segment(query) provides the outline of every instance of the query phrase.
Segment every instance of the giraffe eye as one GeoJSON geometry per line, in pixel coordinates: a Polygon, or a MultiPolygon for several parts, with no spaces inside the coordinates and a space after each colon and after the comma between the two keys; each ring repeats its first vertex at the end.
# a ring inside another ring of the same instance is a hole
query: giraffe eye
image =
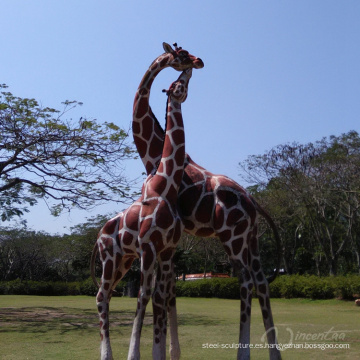
{"type": "Polygon", "coordinates": [[[179,54],[180,59],[186,59],[188,57],[188,53],[184,51],[181,51],[179,54]]]}

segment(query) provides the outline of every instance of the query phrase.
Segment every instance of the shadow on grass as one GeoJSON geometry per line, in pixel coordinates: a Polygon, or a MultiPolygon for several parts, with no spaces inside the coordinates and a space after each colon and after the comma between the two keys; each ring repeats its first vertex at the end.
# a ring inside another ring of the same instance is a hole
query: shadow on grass
{"type": "MultiPolygon", "coordinates": [[[[26,307],[22,308],[0,308],[0,333],[14,333],[18,332],[25,333],[45,333],[51,331],[55,331],[61,334],[82,330],[91,332],[99,327],[98,314],[92,310],[88,309],[68,308],[41,307],[26,307]]],[[[135,313],[132,311],[110,311],[110,328],[123,328],[132,327],[135,313]]],[[[189,314],[181,314],[178,318],[179,325],[184,326],[194,326],[215,325],[219,322],[206,316],[196,316],[189,314]]],[[[144,321],[144,326],[152,326],[152,316],[151,312],[147,312],[144,321]]]]}
{"type": "Polygon", "coordinates": [[[180,314],[178,317],[178,325],[181,326],[206,326],[217,325],[219,324],[219,320],[206,316],[195,316],[192,314],[180,314]]]}

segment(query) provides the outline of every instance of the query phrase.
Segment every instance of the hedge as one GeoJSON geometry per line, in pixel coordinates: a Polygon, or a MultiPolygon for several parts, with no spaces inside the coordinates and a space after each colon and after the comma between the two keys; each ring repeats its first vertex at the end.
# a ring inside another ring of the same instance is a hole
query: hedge
{"type": "MultiPolygon", "coordinates": [[[[360,298],[360,275],[355,275],[332,277],[324,277],[292,275],[290,276],[284,275],[278,277],[274,282],[270,284],[270,295],[274,298],[297,298],[320,299],[331,299],[335,298],[347,300],[351,300],[355,298],[360,298]]],[[[7,282],[0,282],[0,295],[14,294],[15,295],[41,295],[48,296],[71,295],[81,295],[96,296],[97,290],[91,279],[80,282],[74,282],[70,283],[60,282],[47,282],[25,281],[16,280],[7,282]]],[[[228,278],[224,279],[216,278],[191,281],[178,281],[176,285],[176,292],[178,297],[213,297],[231,299],[240,299],[239,285],[237,278],[228,278]]],[[[126,282],[121,281],[116,288],[116,292],[112,296],[123,296],[126,282]]]]}
{"type": "MultiPolygon", "coordinates": [[[[297,298],[320,299],[331,299],[335,298],[347,300],[351,300],[355,298],[360,298],[360,276],[356,275],[332,277],[326,277],[291,275],[291,276],[284,275],[276,278],[274,282],[270,284],[270,296],[274,298],[297,298]]],[[[189,297],[214,297],[232,299],[240,299],[239,286],[237,278],[218,279],[217,278],[192,281],[178,281],[176,292],[178,297],[182,296],[189,297]]]]}
{"type": "MultiPolygon", "coordinates": [[[[7,282],[0,282],[0,295],[27,295],[50,296],[80,295],[96,296],[97,292],[97,287],[93,284],[92,279],[88,279],[82,282],[52,282],[30,281],[15,280],[7,282]]],[[[125,284],[124,282],[120,282],[117,286],[113,296],[122,296],[125,284]]]]}
{"type": "Polygon", "coordinates": [[[178,281],[176,284],[176,293],[178,297],[214,297],[232,299],[240,299],[239,283],[237,278],[229,278],[221,279],[213,278],[211,279],[207,279],[188,281],[178,281]]]}
{"type": "Polygon", "coordinates": [[[294,275],[289,276],[279,276],[274,282],[270,284],[270,291],[271,297],[278,298],[298,298],[321,299],[331,299],[335,298],[349,300],[360,297],[360,276],[356,275],[329,277],[306,276],[294,275]]]}

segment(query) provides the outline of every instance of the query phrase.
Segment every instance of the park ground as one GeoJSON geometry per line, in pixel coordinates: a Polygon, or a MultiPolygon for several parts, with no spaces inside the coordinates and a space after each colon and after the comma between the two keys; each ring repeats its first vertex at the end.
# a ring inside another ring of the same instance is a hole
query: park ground
{"type": "MultiPolygon", "coordinates": [[[[0,299],[0,360],[85,359],[99,359],[99,334],[95,298],[83,296],[49,297],[2,295],[0,299]]],[[[272,299],[272,305],[275,322],[278,332],[279,344],[293,347],[282,352],[283,359],[357,359],[360,352],[360,326],[359,319],[360,307],[356,307],[353,302],[334,300],[315,301],[298,299],[272,299]],[[300,350],[301,346],[309,348],[300,350]]],[[[183,360],[235,359],[239,327],[239,300],[192,298],[178,298],[179,334],[183,360]]],[[[133,318],[136,306],[136,298],[112,298],[110,306],[110,332],[114,359],[126,359],[133,318]]],[[[254,346],[263,346],[264,330],[258,301],[253,299],[251,342],[254,346]]],[[[151,359],[152,334],[152,311],[149,303],[142,336],[141,350],[142,358],[146,360],[151,359]]],[[[252,349],[252,359],[268,359],[268,352],[264,349],[252,349]]]]}

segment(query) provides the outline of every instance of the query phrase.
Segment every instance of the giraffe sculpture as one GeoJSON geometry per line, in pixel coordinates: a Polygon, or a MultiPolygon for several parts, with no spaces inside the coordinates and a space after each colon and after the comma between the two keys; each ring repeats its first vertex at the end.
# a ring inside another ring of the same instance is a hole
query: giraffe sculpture
{"type": "MultiPolygon", "coordinates": [[[[269,354],[271,360],[281,359],[281,355],[276,346],[277,341],[270,304],[268,283],[276,277],[281,257],[280,240],[274,223],[268,214],[245,189],[231,179],[223,175],[215,175],[197,164],[186,153],[185,157],[184,174],[178,196],[178,204],[186,232],[200,237],[215,237],[219,238],[234,267],[238,272],[241,304],[240,313],[240,328],[239,343],[244,345],[238,349],[237,359],[250,359],[250,325],[252,290],[254,285],[258,296],[269,346],[269,354]],[[278,249],[278,257],[277,272],[269,279],[265,278],[260,262],[258,238],[258,224],[259,214],[265,218],[274,231],[278,249]]],[[[149,104],[149,98],[152,82],[161,69],[160,65],[153,71],[153,64],[160,64],[163,54],[152,63],[141,81],[135,96],[133,111],[133,126],[134,141],[147,172],[152,174],[161,155],[161,140],[163,136],[163,131],[149,104]]],[[[171,325],[171,316],[177,312],[169,307],[170,327],[171,325]]]]}
{"type": "MultiPolygon", "coordinates": [[[[188,84],[192,74],[192,68],[185,70],[166,92],[168,96],[167,105],[166,130],[160,162],[154,174],[148,176],[143,185],[140,198],[136,201],[126,210],[107,222],[100,232],[92,254],[91,267],[92,276],[95,283],[94,264],[96,254],[99,250],[103,269],[101,281],[96,299],[100,321],[101,349],[101,360],[112,359],[112,354],[109,335],[109,304],[112,292],[117,284],[130,268],[134,259],[138,257],[141,262],[141,279],[136,311],[130,343],[128,359],[135,360],[140,359],[140,336],[146,307],[151,295],[152,278],[156,259],[158,263],[155,288],[152,294],[154,334],[153,343],[153,359],[160,360],[166,360],[166,336],[167,308],[175,295],[173,279],[173,266],[172,259],[183,228],[176,204],[178,192],[183,174],[183,167],[185,155],[185,141],[181,109],[181,103],[185,101],[187,96],[188,84]]],[[[170,351],[172,359],[179,359],[180,355],[177,332],[176,314],[173,315],[170,351]]]]}

